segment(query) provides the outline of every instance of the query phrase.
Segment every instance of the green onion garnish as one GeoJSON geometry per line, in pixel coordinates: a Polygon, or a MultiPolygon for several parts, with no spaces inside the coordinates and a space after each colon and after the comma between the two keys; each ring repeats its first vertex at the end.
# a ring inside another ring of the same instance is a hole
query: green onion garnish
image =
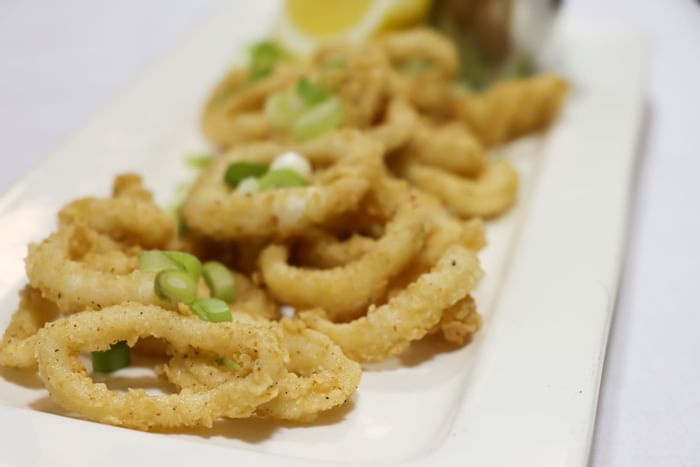
{"type": "Polygon", "coordinates": [[[156,275],[154,288],[157,295],[163,299],[175,303],[183,303],[187,304],[192,302],[196,299],[197,293],[197,283],[189,273],[175,269],[161,271],[156,275]]]}
{"type": "Polygon", "coordinates": [[[270,41],[262,41],[252,46],[250,52],[249,76],[251,81],[258,80],[267,76],[272,72],[280,60],[284,58],[285,54],[284,50],[276,42],[270,41]]]}
{"type": "Polygon", "coordinates": [[[346,61],[341,57],[332,57],[322,64],[322,68],[327,71],[344,70],[347,66],[346,61]]]}
{"type": "Polygon", "coordinates": [[[105,351],[96,351],[91,353],[92,367],[94,373],[110,373],[129,366],[131,362],[130,349],[125,341],[121,341],[111,345],[110,349],[105,351]]]}
{"type": "Polygon", "coordinates": [[[224,180],[231,188],[236,188],[241,181],[249,177],[261,177],[268,171],[268,167],[264,165],[255,163],[245,162],[237,162],[230,164],[225,173],[224,180]]]}
{"type": "Polygon", "coordinates": [[[207,167],[213,158],[213,154],[194,154],[186,157],[185,162],[187,166],[197,170],[207,167]]]}
{"type": "Polygon", "coordinates": [[[150,251],[141,251],[139,254],[139,270],[147,272],[154,272],[156,273],[164,270],[173,269],[178,269],[178,267],[164,252],[156,250],[150,251]]]}
{"type": "Polygon", "coordinates": [[[216,363],[221,366],[224,366],[229,369],[235,370],[240,369],[240,365],[235,361],[234,360],[227,357],[218,356],[215,360],[216,363]]]}
{"type": "Polygon", "coordinates": [[[331,97],[324,102],[308,110],[297,119],[292,129],[293,136],[298,141],[302,141],[310,139],[337,128],[342,123],[343,115],[342,101],[336,97],[331,97]]]}
{"type": "Polygon", "coordinates": [[[290,188],[306,186],[307,183],[305,179],[295,171],[288,169],[281,169],[268,172],[265,176],[261,177],[259,181],[259,187],[260,191],[264,191],[279,188],[290,188]]]}
{"type": "Polygon", "coordinates": [[[205,298],[196,300],[190,304],[190,308],[194,314],[195,314],[205,321],[216,322],[232,322],[232,315],[227,303],[222,300],[215,298],[205,298]]]}
{"type": "Polygon", "coordinates": [[[331,96],[331,91],[322,86],[314,84],[306,77],[301,77],[297,83],[297,92],[307,106],[313,106],[322,102],[331,96]]]}
{"type": "Polygon", "coordinates": [[[274,127],[285,128],[290,127],[298,117],[306,108],[302,99],[296,92],[285,91],[273,94],[266,99],[264,110],[267,119],[274,127]]]}
{"type": "Polygon", "coordinates": [[[175,264],[179,270],[186,272],[192,277],[196,284],[199,280],[201,273],[202,265],[198,258],[188,253],[177,251],[164,251],[163,254],[175,264]]]}
{"type": "Polygon", "coordinates": [[[202,270],[203,277],[213,297],[223,300],[228,303],[235,301],[237,289],[235,279],[233,275],[227,267],[221,263],[216,261],[209,261],[204,264],[202,270]]]}

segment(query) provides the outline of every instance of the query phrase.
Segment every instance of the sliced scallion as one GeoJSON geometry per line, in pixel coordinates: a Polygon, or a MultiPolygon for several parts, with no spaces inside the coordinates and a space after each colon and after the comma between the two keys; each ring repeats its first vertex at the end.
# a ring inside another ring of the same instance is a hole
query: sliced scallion
{"type": "Polygon", "coordinates": [[[273,94],[266,99],[264,109],[265,115],[270,124],[279,128],[286,128],[290,127],[298,117],[306,108],[302,99],[296,92],[290,92],[289,90],[273,94]]]}
{"type": "Polygon", "coordinates": [[[221,263],[216,261],[210,261],[203,264],[202,272],[203,277],[213,297],[223,300],[228,303],[235,301],[236,295],[236,285],[235,278],[229,269],[221,263]]]}
{"type": "Polygon", "coordinates": [[[234,360],[227,357],[218,356],[215,360],[218,365],[223,366],[229,369],[236,370],[240,369],[240,365],[234,360]]]}
{"type": "Polygon", "coordinates": [[[310,109],[301,115],[296,121],[292,129],[293,136],[298,141],[302,141],[310,139],[337,128],[341,124],[343,117],[342,101],[336,97],[331,97],[322,103],[310,109]]]}
{"type": "Polygon", "coordinates": [[[285,54],[284,50],[275,41],[263,41],[253,45],[250,50],[250,55],[249,76],[251,81],[258,80],[267,76],[272,72],[278,63],[284,58],[285,54]]]}
{"type": "Polygon", "coordinates": [[[141,251],[139,254],[139,270],[147,272],[154,272],[156,273],[164,270],[173,269],[177,269],[178,267],[164,252],[156,250],[152,250],[150,251],[141,251]]]}
{"type": "Polygon", "coordinates": [[[297,92],[307,106],[311,107],[322,102],[332,95],[329,89],[313,83],[307,77],[301,77],[297,83],[297,92]]]}
{"type": "Polygon", "coordinates": [[[163,254],[167,256],[177,267],[179,269],[189,274],[194,279],[195,283],[199,281],[201,274],[202,265],[198,258],[188,253],[177,251],[164,251],[163,254]]]}
{"type": "Polygon", "coordinates": [[[222,300],[215,298],[205,298],[196,300],[190,304],[190,308],[194,314],[204,320],[212,322],[232,322],[232,315],[227,303],[222,300]]]}
{"type": "Polygon", "coordinates": [[[194,169],[202,169],[208,166],[213,158],[212,154],[195,154],[187,156],[185,160],[186,165],[194,169]]]}
{"type": "Polygon", "coordinates": [[[306,186],[307,182],[303,177],[294,170],[286,169],[280,169],[269,172],[259,180],[259,187],[260,191],[266,191],[272,189],[301,187],[306,186]]]}
{"type": "Polygon", "coordinates": [[[110,373],[129,366],[131,362],[130,349],[124,340],[112,345],[109,350],[103,351],[96,351],[91,353],[92,368],[94,373],[110,373]]]}
{"type": "Polygon", "coordinates": [[[268,171],[268,167],[264,165],[250,162],[235,162],[230,164],[225,173],[224,180],[231,188],[236,188],[240,182],[249,177],[261,177],[268,171]]]}
{"type": "Polygon", "coordinates": [[[183,303],[187,304],[192,302],[196,299],[197,293],[197,283],[189,273],[176,269],[162,270],[156,275],[154,288],[157,295],[163,299],[175,303],[183,303]]]}

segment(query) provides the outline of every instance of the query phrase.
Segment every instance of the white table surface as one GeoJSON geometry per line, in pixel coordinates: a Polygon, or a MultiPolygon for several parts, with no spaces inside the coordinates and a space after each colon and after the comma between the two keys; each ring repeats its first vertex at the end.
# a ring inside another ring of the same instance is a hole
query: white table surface
{"type": "MultiPolygon", "coordinates": [[[[640,142],[638,186],[631,218],[626,266],[610,339],[592,455],[592,466],[700,466],[700,217],[697,204],[700,196],[700,5],[690,0],[567,0],[565,8],[566,15],[630,23],[646,34],[650,48],[648,120],[640,142]]],[[[0,5],[0,193],[4,191],[90,117],[160,52],[177,44],[178,38],[217,2],[213,1],[124,0],[118,1],[63,0],[59,2],[31,0],[1,0],[0,5]]]]}

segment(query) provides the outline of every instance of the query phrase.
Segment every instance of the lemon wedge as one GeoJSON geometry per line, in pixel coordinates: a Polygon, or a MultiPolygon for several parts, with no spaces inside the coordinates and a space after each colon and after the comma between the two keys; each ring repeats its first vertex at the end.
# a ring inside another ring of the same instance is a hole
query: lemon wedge
{"type": "Polygon", "coordinates": [[[277,37],[286,49],[299,54],[308,54],[324,41],[343,40],[358,42],[383,31],[397,29],[414,25],[422,21],[425,17],[431,5],[431,0],[285,0],[277,37]]]}

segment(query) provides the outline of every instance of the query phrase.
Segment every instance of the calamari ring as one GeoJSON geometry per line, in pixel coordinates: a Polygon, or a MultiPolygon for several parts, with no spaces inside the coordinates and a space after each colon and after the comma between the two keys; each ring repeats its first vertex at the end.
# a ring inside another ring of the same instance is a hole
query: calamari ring
{"type": "Polygon", "coordinates": [[[37,338],[36,333],[48,322],[55,320],[60,314],[55,304],[43,298],[39,291],[29,286],[25,286],[20,293],[20,305],[13,315],[0,342],[0,366],[19,368],[32,368],[36,367],[35,351],[37,338]]]}
{"type": "Polygon", "coordinates": [[[264,115],[264,103],[268,96],[293,84],[302,74],[302,70],[288,66],[280,66],[269,76],[259,80],[250,82],[247,69],[238,69],[231,72],[215,87],[204,109],[201,124],[202,130],[206,138],[219,146],[226,147],[245,142],[258,141],[276,136],[275,130],[264,115]]]}
{"type": "Polygon", "coordinates": [[[336,93],[343,103],[343,127],[366,129],[373,127],[378,117],[383,111],[386,106],[389,94],[389,82],[391,70],[387,57],[382,48],[375,44],[351,45],[333,44],[325,47],[318,51],[312,59],[313,73],[323,85],[328,87],[336,93]],[[331,67],[327,66],[334,61],[343,65],[331,67]]]}
{"type": "MultiPolygon", "coordinates": [[[[74,312],[89,309],[99,309],[126,301],[136,301],[141,303],[158,305],[166,307],[171,307],[156,296],[154,289],[155,274],[151,272],[144,272],[137,269],[125,274],[97,269],[73,257],[77,244],[79,250],[89,250],[95,238],[105,237],[83,225],[66,225],[39,244],[30,244],[28,256],[25,261],[27,275],[31,286],[41,291],[42,296],[55,303],[63,312],[74,312]]],[[[78,251],[78,256],[82,256],[85,251],[78,251]]]]}
{"type": "Polygon", "coordinates": [[[492,218],[503,213],[516,202],[518,187],[518,174],[511,164],[504,160],[499,160],[488,164],[484,170],[474,179],[465,178],[448,172],[442,169],[415,162],[405,161],[398,169],[400,175],[419,188],[434,195],[457,214],[465,218],[476,217],[492,218]]]}
{"type": "Polygon", "coordinates": [[[433,329],[430,333],[435,333],[440,332],[444,340],[458,346],[462,346],[468,343],[472,337],[480,328],[482,323],[481,318],[477,310],[476,304],[472,296],[468,296],[446,309],[443,313],[439,323],[433,329]]]}
{"type": "Polygon", "coordinates": [[[434,125],[423,118],[415,127],[409,143],[401,152],[401,157],[418,162],[441,168],[460,175],[471,176],[478,175],[484,168],[487,163],[482,146],[476,137],[460,123],[456,122],[434,125]]]}
{"type": "Polygon", "coordinates": [[[373,127],[368,130],[368,134],[382,143],[386,153],[396,150],[406,145],[411,140],[418,118],[414,109],[402,99],[397,98],[391,100],[386,109],[384,119],[373,127]]]}
{"type": "Polygon", "coordinates": [[[270,292],[277,300],[297,308],[321,307],[334,320],[347,320],[361,315],[366,308],[384,295],[390,279],[411,262],[422,246],[425,233],[424,213],[414,192],[401,183],[396,183],[392,189],[377,195],[380,201],[390,205],[396,212],[386,225],[384,235],[375,243],[373,248],[360,257],[346,264],[330,269],[301,268],[288,264],[289,248],[284,245],[271,245],[264,250],[260,257],[259,267],[264,281],[270,292]]]}
{"type": "Polygon", "coordinates": [[[211,427],[215,420],[223,417],[238,418],[251,416],[259,405],[277,396],[277,382],[284,374],[283,352],[280,347],[278,337],[265,327],[241,320],[230,325],[222,323],[211,323],[195,317],[185,317],[157,307],[133,303],[127,303],[107,308],[98,313],[81,313],[50,323],[38,332],[37,355],[39,374],[54,401],[66,408],[94,421],[144,430],[192,426],[211,427]],[[182,390],[178,394],[150,395],[141,389],[132,389],[125,393],[110,391],[105,384],[94,383],[87,375],[79,357],[81,351],[105,350],[112,344],[124,340],[132,346],[139,338],[148,336],[163,338],[178,352],[185,353],[196,347],[202,350],[242,362],[241,355],[250,357],[251,364],[245,366],[240,378],[233,378],[218,387],[205,391],[182,390]]]}
{"type": "Polygon", "coordinates": [[[101,233],[106,234],[117,240],[139,245],[145,248],[163,248],[174,238],[175,228],[174,220],[154,203],[151,194],[143,188],[139,175],[127,174],[116,177],[114,184],[114,194],[112,198],[103,199],[90,197],[73,201],[59,211],[59,219],[60,225],[69,225],[79,223],[84,223],[101,233]]]}
{"type": "MultiPolygon", "coordinates": [[[[482,220],[475,218],[464,221],[451,214],[438,199],[427,193],[418,191],[417,195],[426,206],[426,215],[427,235],[423,246],[412,264],[411,269],[423,271],[435,264],[446,249],[453,245],[457,244],[475,252],[481,250],[486,244],[485,232],[482,220]]],[[[299,240],[299,248],[294,250],[295,259],[301,264],[308,267],[323,268],[331,268],[341,266],[356,260],[376,247],[377,239],[359,234],[354,234],[346,240],[338,240],[335,236],[325,233],[319,234],[299,240]]]]}
{"type": "Polygon", "coordinates": [[[379,42],[388,56],[391,63],[397,65],[408,60],[419,58],[429,60],[432,65],[430,72],[436,72],[451,80],[456,74],[459,62],[457,50],[454,45],[446,36],[426,28],[417,28],[409,30],[390,34],[382,36],[379,42]]]}
{"type": "Polygon", "coordinates": [[[457,117],[470,127],[487,147],[502,144],[524,135],[540,130],[548,126],[558,114],[568,89],[567,82],[554,74],[542,74],[533,77],[504,81],[496,84],[483,94],[456,94],[453,99],[457,117]]]}
{"type": "Polygon", "coordinates": [[[200,234],[219,240],[247,237],[272,235],[278,237],[287,237],[322,223],[332,217],[353,209],[382,171],[382,148],[379,143],[355,130],[340,130],[298,146],[289,146],[271,143],[260,143],[241,146],[228,153],[216,158],[199,177],[181,208],[185,221],[189,228],[200,234]],[[309,186],[298,188],[281,188],[253,194],[242,194],[226,186],[224,182],[224,174],[229,164],[236,161],[247,161],[268,164],[278,155],[290,149],[298,152],[306,157],[316,169],[309,186]]]}
{"type": "MultiPolygon", "coordinates": [[[[301,322],[284,319],[279,323],[283,333],[283,345],[288,352],[290,359],[287,365],[288,373],[279,380],[279,393],[277,397],[257,408],[256,413],[260,417],[302,422],[312,421],[319,413],[345,403],[357,388],[361,375],[360,365],[345,356],[340,348],[325,335],[307,328],[301,322]]],[[[170,382],[181,388],[185,387],[199,390],[218,386],[231,377],[231,373],[201,359],[185,358],[181,355],[175,355],[164,368],[164,372],[170,382]]]]}
{"type": "Polygon", "coordinates": [[[341,347],[347,356],[359,362],[376,361],[401,353],[414,341],[422,338],[440,321],[443,311],[467,296],[480,280],[482,273],[477,257],[472,253],[460,246],[453,246],[448,250],[430,271],[422,275],[402,291],[394,296],[385,304],[379,307],[370,307],[366,316],[347,323],[334,323],[324,318],[322,314],[311,311],[300,313],[300,317],[308,326],[325,334],[341,347]]]}

